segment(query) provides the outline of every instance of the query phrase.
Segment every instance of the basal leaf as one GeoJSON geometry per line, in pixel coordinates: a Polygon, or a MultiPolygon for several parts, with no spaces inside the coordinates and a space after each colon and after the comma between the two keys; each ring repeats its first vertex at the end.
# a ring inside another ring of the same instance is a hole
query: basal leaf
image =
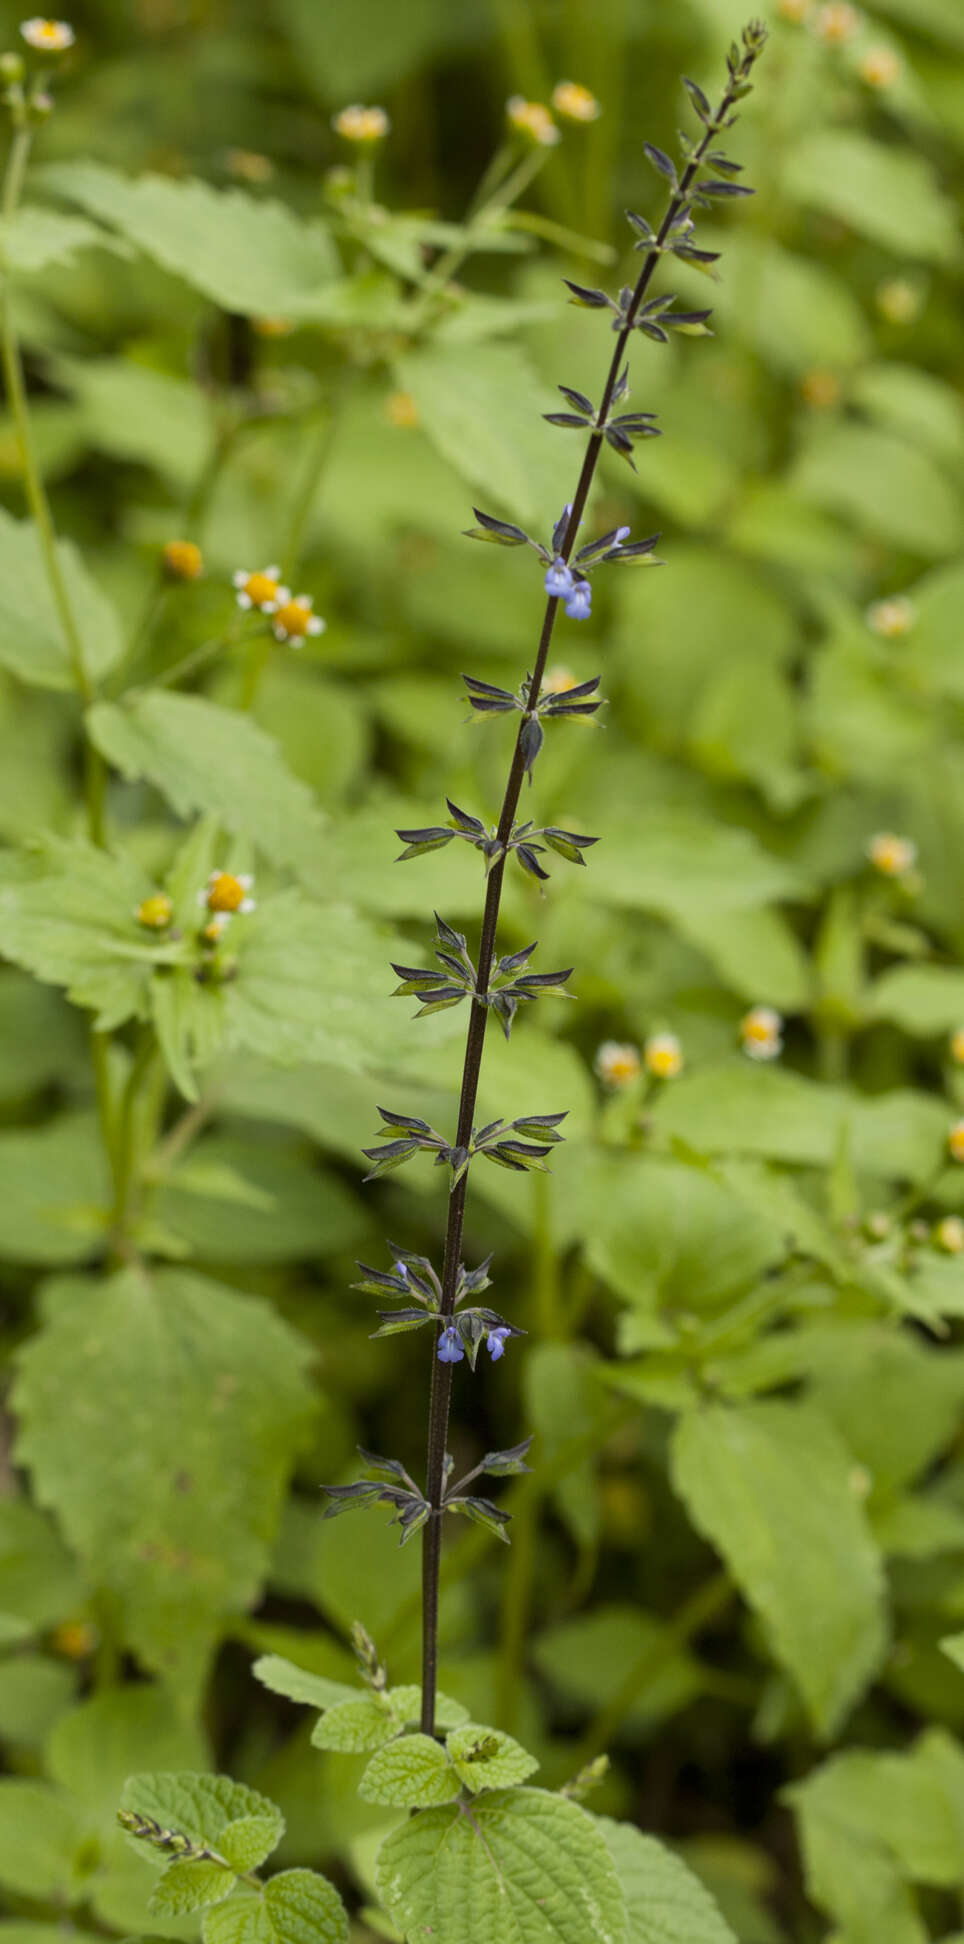
{"type": "Polygon", "coordinates": [[[94,1581],[111,1592],[124,1636],[144,1661],[194,1694],[223,1621],[254,1599],[264,1572],[287,1474],[305,1433],[313,1402],[305,1379],[306,1347],[267,1305],[183,1270],[127,1271],[102,1284],[59,1284],[52,1293],[47,1323],[22,1351],[16,1387],[20,1461],[30,1470],[38,1500],[51,1508],[94,1581]]]}

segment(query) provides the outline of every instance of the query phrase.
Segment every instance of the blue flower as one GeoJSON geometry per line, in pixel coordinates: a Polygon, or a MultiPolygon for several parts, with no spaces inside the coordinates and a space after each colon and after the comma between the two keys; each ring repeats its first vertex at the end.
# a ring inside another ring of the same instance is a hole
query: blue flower
{"type": "Polygon", "coordinates": [[[489,1331],[487,1335],[487,1346],[491,1359],[495,1361],[501,1359],[504,1354],[506,1341],[511,1333],[508,1327],[500,1326],[489,1331]]]}
{"type": "Polygon", "coordinates": [[[438,1341],[437,1354],[439,1361],[446,1363],[456,1363],[464,1359],[464,1352],[458,1330],[452,1325],[448,1325],[443,1331],[438,1341]]]}
{"type": "Polygon", "coordinates": [[[408,1269],[406,1264],[400,1259],[393,1262],[393,1274],[402,1282],[407,1283],[408,1279],[408,1269]]]}
{"type": "Polygon", "coordinates": [[[579,580],[574,583],[570,594],[565,603],[565,612],[571,618],[579,620],[588,618],[591,612],[591,590],[590,583],[585,580],[579,580]]]}
{"type": "Polygon", "coordinates": [[[560,555],[556,557],[545,574],[544,585],[547,596],[567,599],[571,596],[574,584],[571,571],[560,555]]]}

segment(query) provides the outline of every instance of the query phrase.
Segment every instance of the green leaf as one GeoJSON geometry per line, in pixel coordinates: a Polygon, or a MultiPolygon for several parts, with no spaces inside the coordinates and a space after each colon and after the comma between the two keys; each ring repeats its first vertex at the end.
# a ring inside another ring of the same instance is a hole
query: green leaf
{"type": "Polygon", "coordinates": [[[235,1823],[252,1818],[263,1819],[281,1834],[284,1826],[282,1814],[269,1798],[226,1775],[198,1773],[187,1771],[158,1771],[131,1775],[124,1784],[120,1806],[151,1818],[162,1826],[184,1835],[199,1846],[218,1847],[222,1833],[235,1823]]]}
{"type": "Polygon", "coordinates": [[[86,1895],[79,1858],[85,1823],[78,1805],[65,1793],[39,1782],[0,1777],[0,1884],[8,1890],[36,1901],[75,1904],[86,1895]]]}
{"type": "Polygon", "coordinates": [[[307,1869],[289,1869],[269,1878],[260,1896],[240,1896],[207,1912],[203,1920],[203,1944],[348,1944],[349,1930],[347,1915],[337,1892],[326,1879],[307,1869]]]}
{"type": "Polygon", "coordinates": [[[237,1881],[235,1873],[213,1861],[198,1859],[174,1859],[166,1868],[152,1890],[148,1902],[148,1910],[155,1915],[180,1916],[220,1902],[229,1895],[237,1881]]]}
{"type": "Polygon", "coordinates": [[[653,1726],[687,1706],[702,1691],[701,1669],[693,1654],[673,1638],[670,1626],[637,1606],[611,1605],[557,1624],[539,1636],[532,1654],[542,1676],[567,1699],[595,1715],[631,1688],[635,1698],[622,1708],[623,1732],[630,1737],[651,1732],[653,1726]]]}
{"type": "Polygon", "coordinates": [[[0,1498],[0,1575],[4,1606],[11,1614],[23,1616],[26,1634],[52,1627],[83,1604],[85,1587],[77,1563],[62,1542],[52,1521],[24,1497],[11,1495],[0,1498]]]}
{"type": "Polygon", "coordinates": [[[79,217],[66,215],[38,207],[23,207],[5,222],[0,257],[4,269],[14,275],[41,271],[50,264],[70,262],[76,252],[90,247],[117,248],[113,240],[93,224],[79,217]]]}
{"type": "MultiPolygon", "coordinates": [[[[534,397],[539,394],[540,381],[517,346],[500,344],[440,347],[436,345],[409,353],[396,364],[398,383],[415,398],[420,423],[440,453],[470,485],[494,497],[497,508],[527,523],[547,518],[559,498],[558,469],[551,439],[533,415],[534,397]]],[[[538,577],[538,564],[533,560],[532,574],[538,577]]]]}
{"type": "Polygon", "coordinates": [[[56,383],[78,403],[81,435],[95,450],[116,459],[152,466],[180,491],[188,492],[209,458],[213,439],[213,423],[195,384],[126,358],[71,358],[60,355],[50,361],[50,372],[56,383]]]}
{"type": "Polygon", "coordinates": [[[342,1752],[365,1752],[377,1749],[395,1738],[401,1731],[401,1725],[388,1707],[366,1697],[331,1705],[313,1729],[311,1739],[315,1747],[342,1752]]]}
{"type": "Polygon", "coordinates": [[[19,1652],[0,1662],[0,1735],[14,1750],[30,1748],[39,1751],[57,1720],[70,1706],[74,1698],[75,1678],[73,1669],[40,1653],[19,1652]]]}
{"type": "Polygon", "coordinates": [[[376,1869],[377,1889],[390,1915],[410,1937],[431,1937],[434,1944],[465,1944],[469,1936],[486,1944],[587,1944],[626,1944],[626,1906],[605,1840],[590,1816],[573,1802],[526,1787],[498,1792],[476,1799],[469,1817],[456,1807],[423,1810],[391,1833],[380,1848],[376,1869]]]}
{"type": "Polygon", "coordinates": [[[964,1632],[946,1636],[940,1641],[941,1648],[961,1671],[964,1672],[964,1632]]]}
{"type": "MultiPolygon", "coordinates": [[[[714,321],[725,323],[727,336],[733,333],[752,344],[769,366],[793,377],[815,366],[848,367],[865,358],[871,341],[858,298],[847,283],[816,257],[793,254],[771,238],[730,231],[710,247],[725,247],[726,274],[714,295],[714,321]]],[[[677,274],[689,277],[680,264],[677,274]]]]}
{"type": "Polygon", "coordinates": [[[764,850],[748,830],[734,828],[684,810],[653,811],[647,822],[645,843],[634,829],[615,832],[593,857],[589,895],[616,906],[652,911],[672,919],[685,918],[699,904],[707,915],[750,910],[771,900],[799,895],[804,887],[794,868],[764,850]]]}
{"type": "Polygon", "coordinates": [[[96,1581],[112,1593],[122,1634],[147,1665],[164,1672],[183,1692],[194,1693],[224,1618],[255,1599],[265,1570],[286,1480],[314,1405],[304,1374],[308,1349],[267,1304],[186,1272],[130,1270],[103,1284],[59,1283],[48,1298],[48,1322],[22,1351],[15,1391],[20,1461],[31,1471],[38,1500],[55,1511],[62,1529],[96,1581]]]}
{"type": "MultiPolygon", "coordinates": [[[[0,509],[0,664],[26,683],[43,688],[69,690],[77,687],[76,675],[50,586],[37,532],[31,522],[19,522],[0,509]]],[[[93,580],[72,541],[58,541],[57,553],[80,639],[86,671],[91,681],[96,681],[120,659],[124,646],[118,620],[111,604],[93,580]]]]}
{"type": "Polygon", "coordinates": [[[236,1818],[223,1829],[218,1840],[219,1852],[234,1871],[241,1875],[254,1870],[270,1856],[284,1835],[285,1825],[283,1814],[272,1805],[271,1813],[255,1813],[236,1818]]]}
{"type": "Polygon", "coordinates": [[[173,180],[152,174],[130,179],[96,162],[73,161],[68,165],[53,164],[37,172],[43,188],[79,206],[114,229],[167,270],[180,277],[223,309],[248,315],[309,314],[316,289],[337,274],[338,262],[325,228],[317,222],[307,224],[275,201],[255,199],[236,189],[217,190],[196,179],[173,180]]]}
{"type": "Polygon", "coordinates": [[[449,1760],[444,1748],[428,1735],[417,1733],[404,1736],[377,1751],[368,1764],[358,1785],[359,1793],[364,1801],[406,1808],[425,1808],[449,1802],[460,1793],[460,1774],[449,1760]]]}
{"type": "Polygon", "coordinates": [[[106,1031],[146,1009],[148,983],[153,966],[178,950],[143,931],[133,915],[137,904],[154,888],[147,874],[128,856],[116,856],[80,841],[64,842],[51,839],[45,844],[32,875],[0,884],[0,922],[6,955],[48,983],[64,986],[73,1003],[94,1010],[99,1029],[106,1031]]]}
{"type": "Polygon", "coordinates": [[[0,1132],[0,1173],[5,1187],[0,1202],[0,1259],[50,1267],[81,1263],[102,1251],[108,1218],[109,1178],[95,1114],[68,1112],[46,1126],[17,1128],[0,1132]]]}
{"type": "Polygon", "coordinates": [[[331,1680],[303,1669],[282,1656],[272,1654],[262,1656],[255,1661],[251,1670],[257,1680],[272,1691],[319,1710],[326,1710],[344,1701],[357,1699],[357,1691],[347,1684],[331,1680]]]}
{"type": "Polygon", "coordinates": [[[499,1789],[523,1782],[539,1767],[538,1760],[511,1737],[502,1732],[469,1722],[450,1733],[446,1740],[450,1758],[463,1782],[474,1794],[482,1790],[499,1789]]]}
{"type": "Polygon", "coordinates": [[[735,1409],[717,1405],[687,1413],[676,1427],[673,1451],[673,1480],[696,1526],[722,1553],[739,1586],[761,1618],[777,1658],[796,1683],[818,1734],[831,1735],[879,1668],[886,1642],[881,1563],[851,1483],[853,1460],[828,1420],[808,1405],[769,1400],[735,1409]]]}
{"type": "Polygon", "coordinates": [[[932,559],[958,550],[964,538],[964,501],[943,470],[925,453],[894,433],[847,420],[815,427],[789,475],[789,483],[803,499],[847,518],[857,531],[932,559]]]}
{"type": "Polygon", "coordinates": [[[127,1684],[89,1696],[60,1718],[50,1738],[46,1752],[49,1775],[82,1803],[88,1819],[98,1819],[105,1830],[115,1834],[117,1803],[133,1772],[147,1759],[162,1766],[204,1766],[209,1754],[200,1728],[171,1708],[169,1692],[157,1683],[127,1684]]]}
{"type": "Polygon", "coordinates": [[[942,192],[931,164],[908,148],[878,142],[855,130],[822,128],[806,134],[787,155],[783,170],[783,188],[793,199],[846,222],[860,234],[903,257],[937,263],[952,263],[959,251],[958,231],[952,205],[942,192]]]}
{"type": "Polygon", "coordinates": [[[318,868],[318,851],[324,847],[325,818],[310,789],[289,772],[273,739],[241,712],[227,709],[203,697],[155,690],[142,692],[127,704],[98,703],[88,714],[89,733],[102,754],[128,779],[151,781],[182,818],[197,812],[211,812],[228,831],[249,838],[271,861],[297,872],[318,868]]]}
{"type": "Polygon", "coordinates": [[[633,1826],[604,1817],[595,1818],[606,1841],[626,1900],[628,1919],[627,1944],[736,1944],[735,1937],[701,1882],[671,1850],[633,1826]]]}
{"type": "Polygon", "coordinates": [[[951,1032],[964,1022],[964,972],[953,967],[922,965],[894,966],[883,973],[875,982],[869,993],[867,1010],[872,1017],[887,1019],[914,1036],[927,1037],[951,1032]]]}

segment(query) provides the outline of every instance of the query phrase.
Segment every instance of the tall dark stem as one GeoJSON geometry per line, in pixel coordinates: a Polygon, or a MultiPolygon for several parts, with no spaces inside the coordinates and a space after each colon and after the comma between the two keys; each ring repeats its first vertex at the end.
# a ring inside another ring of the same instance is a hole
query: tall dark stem
{"type": "MultiPolygon", "coordinates": [[[[594,428],[588,441],[560,553],[569,562],[594,478],[607,420],[629,338],[663,249],[711,142],[723,127],[756,56],[749,49],[679,181],[653,245],[645,257],[623,325],[617,337],[594,428]]],[[[425,1494],[433,1512],[424,1528],[422,1562],[422,1732],[434,1735],[437,1678],[439,1581],[445,1455],[452,1385],[452,1364],[438,1362],[435,1338],[433,1352],[425,1494]]],[[[523,741],[524,717],[516,740],[498,825],[502,853],[488,874],[478,960],[477,993],[486,994],[493,961],[508,841],[514,824],[525,773],[523,741]]],[[[468,1148],[473,1126],[489,1007],[478,996],[471,1004],[463,1067],[456,1145],[468,1148]]],[[[468,1175],[467,1170],[451,1192],[445,1241],[439,1332],[453,1314],[460,1261],[468,1175]]],[[[548,597],[527,699],[530,711],[538,702],[560,598],[548,597]]]]}

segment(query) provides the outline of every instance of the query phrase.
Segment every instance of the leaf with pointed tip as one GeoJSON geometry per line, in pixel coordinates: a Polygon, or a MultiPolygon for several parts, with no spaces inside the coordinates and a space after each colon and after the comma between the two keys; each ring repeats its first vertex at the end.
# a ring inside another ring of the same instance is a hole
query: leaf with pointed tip
{"type": "Polygon", "coordinates": [[[612,300],[604,291],[579,285],[565,277],[564,282],[572,294],[570,301],[577,306],[594,309],[617,309],[612,300]]]}
{"type": "Polygon", "coordinates": [[[669,156],[653,144],[646,142],[643,146],[643,152],[654,168],[668,180],[674,190],[678,187],[678,181],[676,168],[669,156]]]}
{"type": "Polygon", "coordinates": [[[240,1895],[208,1911],[203,1920],[204,1944],[348,1944],[349,1928],[347,1913],[334,1886],[312,1870],[295,1868],[270,1877],[260,1894],[240,1895]]]}
{"type": "Polygon", "coordinates": [[[534,1439],[530,1436],[513,1447],[487,1453],[481,1461],[481,1470],[487,1474],[497,1476],[505,1476],[526,1473],[532,1469],[524,1462],[534,1439]]]}
{"type": "Polygon", "coordinates": [[[179,1859],[170,1862],[150,1892],[147,1909],[154,1915],[181,1916],[219,1903],[229,1896],[237,1881],[237,1873],[217,1862],[204,1859],[179,1859]]]}
{"type": "Polygon", "coordinates": [[[260,1683],[273,1692],[322,1711],[343,1701],[357,1698],[356,1691],[351,1685],[329,1679],[304,1669],[283,1656],[270,1654],[259,1657],[253,1664],[251,1671],[260,1683]]]}
{"type": "Polygon", "coordinates": [[[358,1785],[358,1793],[364,1801],[388,1806],[412,1809],[428,1808],[453,1801],[461,1791],[460,1772],[450,1761],[445,1749],[429,1735],[417,1733],[403,1736],[375,1753],[365,1770],[358,1785]]]}
{"type": "Polygon", "coordinates": [[[524,1782],[539,1766],[538,1760],[506,1733],[468,1722],[448,1735],[447,1744],[449,1756],[463,1782],[475,1794],[487,1789],[500,1789],[524,1782]]]}

